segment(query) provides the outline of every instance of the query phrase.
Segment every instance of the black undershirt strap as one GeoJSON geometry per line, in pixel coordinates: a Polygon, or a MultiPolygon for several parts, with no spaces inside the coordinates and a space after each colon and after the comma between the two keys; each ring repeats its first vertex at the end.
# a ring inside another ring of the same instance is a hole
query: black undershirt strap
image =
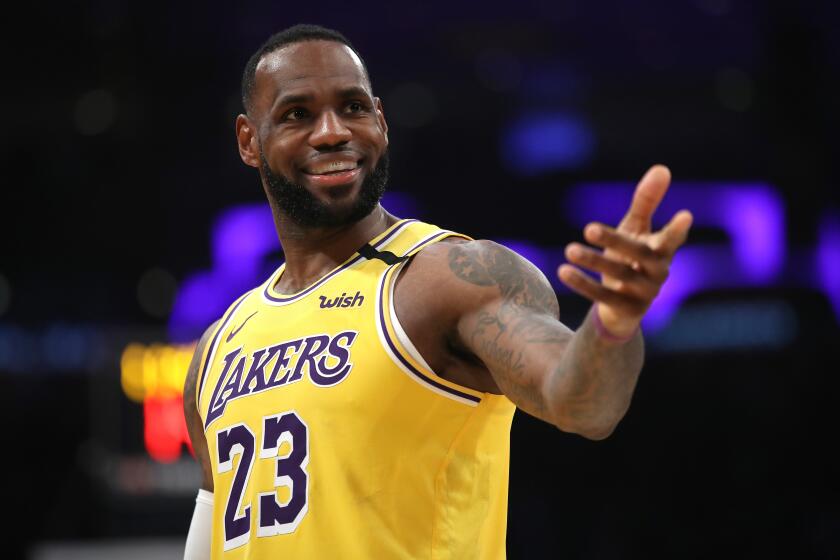
{"type": "Polygon", "coordinates": [[[406,256],[400,257],[389,251],[379,251],[366,242],[357,252],[368,260],[377,259],[381,260],[390,266],[407,260],[410,257],[406,256]]]}

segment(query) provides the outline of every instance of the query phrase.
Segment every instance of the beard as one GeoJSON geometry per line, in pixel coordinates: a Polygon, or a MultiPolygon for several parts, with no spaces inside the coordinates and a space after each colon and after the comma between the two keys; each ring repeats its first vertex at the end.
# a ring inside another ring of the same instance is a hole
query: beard
{"type": "Polygon", "coordinates": [[[372,212],[384,194],[389,175],[389,157],[387,148],[382,154],[372,172],[365,176],[358,194],[349,205],[331,205],[320,200],[302,185],[290,181],[284,176],[273,172],[270,168],[261,147],[260,148],[261,169],[265,177],[268,194],[290,219],[299,226],[305,228],[315,228],[338,227],[357,222],[372,212]]]}

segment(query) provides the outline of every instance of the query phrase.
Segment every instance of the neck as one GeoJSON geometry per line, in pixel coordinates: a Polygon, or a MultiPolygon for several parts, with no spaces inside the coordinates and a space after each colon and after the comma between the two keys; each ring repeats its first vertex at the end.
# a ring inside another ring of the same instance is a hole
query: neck
{"type": "Polygon", "coordinates": [[[293,222],[278,208],[273,208],[275,224],[283,250],[286,264],[282,276],[274,287],[274,291],[287,294],[299,292],[315,282],[347,259],[365,243],[383,232],[399,220],[384,209],[381,205],[377,205],[371,213],[357,222],[337,227],[319,228],[304,228],[293,222]]]}

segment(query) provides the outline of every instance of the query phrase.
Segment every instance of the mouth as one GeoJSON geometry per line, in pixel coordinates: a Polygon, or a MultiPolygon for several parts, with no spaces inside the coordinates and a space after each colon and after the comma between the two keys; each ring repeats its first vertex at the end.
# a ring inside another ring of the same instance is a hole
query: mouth
{"type": "Polygon", "coordinates": [[[323,187],[333,187],[352,183],[360,174],[362,170],[361,164],[363,160],[354,160],[342,159],[338,160],[317,162],[312,163],[302,170],[311,184],[323,187]]]}

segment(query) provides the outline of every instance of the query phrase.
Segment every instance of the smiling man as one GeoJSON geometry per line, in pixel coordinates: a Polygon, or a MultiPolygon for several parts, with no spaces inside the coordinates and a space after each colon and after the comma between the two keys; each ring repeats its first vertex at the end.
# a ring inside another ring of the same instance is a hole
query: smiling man
{"type": "Polygon", "coordinates": [[[250,59],[244,72],[242,93],[245,111],[235,122],[241,160],[258,171],[287,261],[263,283],[237,299],[200,340],[184,385],[185,416],[203,477],[187,542],[185,558],[504,559],[510,424],[516,407],[563,430],[596,440],[607,437],[627,411],[644,360],[640,321],[667,277],[671,258],[686,239],[693,218],[687,210],[677,213],[663,230],[651,232],[651,216],[668,188],[669,170],[655,165],[640,182],[628,213],[616,228],[592,222],[584,229],[584,237],[603,251],[574,242],[566,248],[569,262],[602,274],[599,283],[568,263],[557,270],[563,283],[595,303],[577,332],[560,323],[557,298],[545,277],[525,259],[499,245],[389,214],[379,203],[388,178],[388,131],[382,102],[374,95],[363,60],[340,33],[315,26],[296,26],[272,36],[250,59]]]}

